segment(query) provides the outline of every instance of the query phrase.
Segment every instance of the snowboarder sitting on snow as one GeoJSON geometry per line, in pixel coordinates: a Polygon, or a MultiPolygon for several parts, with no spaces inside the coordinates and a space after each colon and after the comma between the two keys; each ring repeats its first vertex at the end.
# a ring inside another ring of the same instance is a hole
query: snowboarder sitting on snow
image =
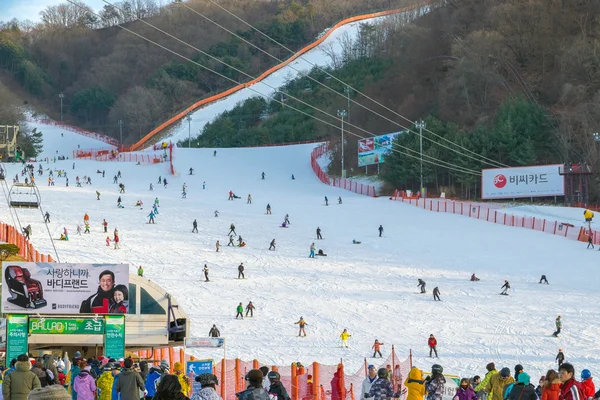
{"type": "Polygon", "coordinates": [[[355,244],[361,244],[361,242],[354,239],[353,239],[352,243],[355,244]]]}
{"type": "Polygon", "coordinates": [[[140,207],[144,206],[143,205],[143,204],[142,200],[138,200],[135,205],[135,206],[140,207]]]}
{"type": "Polygon", "coordinates": [[[319,249],[316,255],[319,256],[326,256],[328,255],[324,253],[322,249],[319,249]]]}
{"type": "Polygon", "coordinates": [[[60,235],[60,239],[59,240],[69,241],[68,240],[68,236],[63,233],[63,234],[60,235]]]}
{"type": "Polygon", "coordinates": [[[480,281],[480,279],[476,277],[475,273],[473,273],[470,279],[470,281],[480,281]]]}
{"type": "Polygon", "coordinates": [[[285,228],[287,228],[287,224],[284,222],[283,222],[280,227],[285,228]]]}

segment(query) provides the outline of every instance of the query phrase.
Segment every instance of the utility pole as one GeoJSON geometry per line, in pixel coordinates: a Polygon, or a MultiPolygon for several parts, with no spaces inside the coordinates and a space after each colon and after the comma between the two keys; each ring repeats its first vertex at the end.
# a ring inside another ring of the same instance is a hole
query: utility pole
{"type": "Polygon", "coordinates": [[[351,89],[349,86],[346,86],[344,90],[347,96],[347,100],[348,114],[347,122],[349,122],[350,112],[350,94],[352,90],[351,89]]]}
{"type": "Polygon", "coordinates": [[[341,170],[342,178],[345,178],[344,159],[344,118],[347,117],[348,113],[344,110],[339,110],[338,109],[337,114],[341,119],[341,143],[342,141],[341,148],[341,170]]]}
{"type": "Polygon", "coordinates": [[[190,113],[187,113],[187,115],[186,119],[188,122],[188,148],[191,148],[191,121],[192,119],[190,113]]]}
{"type": "Polygon", "coordinates": [[[118,122],[120,130],[120,138],[121,148],[123,148],[122,130],[123,121],[122,120],[118,120],[118,122]]]}
{"type": "Polygon", "coordinates": [[[59,94],[60,102],[60,119],[62,123],[63,121],[63,102],[64,94],[62,93],[59,94]]]}
{"type": "Polygon", "coordinates": [[[415,122],[415,126],[420,129],[419,130],[420,142],[420,194],[422,197],[424,193],[423,178],[423,138],[422,131],[425,127],[426,129],[426,124],[423,120],[419,120],[421,121],[415,122]]]}

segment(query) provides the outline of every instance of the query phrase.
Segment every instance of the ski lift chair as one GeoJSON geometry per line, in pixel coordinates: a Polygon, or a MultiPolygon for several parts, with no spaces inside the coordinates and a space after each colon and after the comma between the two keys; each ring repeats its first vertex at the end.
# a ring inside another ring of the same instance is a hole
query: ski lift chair
{"type": "Polygon", "coordinates": [[[5,282],[12,297],[7,299],[10,302],[23,308],[32,308],[36,309],[47,305],[47,301],[43,297],[43,288],[41,282],[32,278],[29,269],[14,265],[9,265],[5,271],[5,282]]]}
{"type": "Polygon", "coordinates": [[[30,184],[18,183],[14,183],[13,186],[9,192],[9,203],[10,207],[17,208],[39,208],[40,203],[38,194],[35,185],[30,184]],[[20,191],[21,188],[24,191],[20,191]],[[15,194],[15,189],[17,191],[15,194]]]}

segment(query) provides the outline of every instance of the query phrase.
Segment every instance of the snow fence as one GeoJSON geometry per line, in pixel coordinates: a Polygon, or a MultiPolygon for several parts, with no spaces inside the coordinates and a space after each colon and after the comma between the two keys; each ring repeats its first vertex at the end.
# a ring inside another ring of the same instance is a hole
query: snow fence
{"type": "Polygon", "coordinates": [[[321,168],[317,160],[320,157],[329,151],[329,142],[322,144],[314,149],[311,153],[311,166],[320,181],[328,185],[341,188],[356,193],[372,197],[377,197],[375,186],[371,185],[367,185],[343,178],[330,178],[321,168]]]}
{"type": "Polygon", "coordinates": [[[53,258],[49,255],[39,253],[27,239],[14,227],[12,225],[0,222],[0,242],[17,245],[20,249],[18,255],[27,261],[34,262],[54,262],[53,258]]]}
{"type": "MultiPolygon", "coordinates": [[[[270,371],[274,370],[280,372],[281,380],[292,400],[359,400],[361,396],[361,385],[367,374],[367,362],[365,358],[364,366],[354,373],[350,373],[346,370],[342,359],[339,365],[323,365],[317,362],[307,365],[303,365],[299,362],[283,366],[267,365],[270,371]]],[[[219,379],[217,390],[224,400],[232,400],[236,399],[235,393],[245,390],[247,383],[244,378],[249,370],[265,365],[257,360],[249,361],[223,359],[213,365],[213,372],[219,379]]],[[[400,399],[404,400],[407,394],[403,384],[410,370],[412,362],[412,354],[404,360],[400,360],[392,345],[392,351],[388,358],[370,362],[378,369],[384,367],[393,371],[390,377],[395,389],[402,394],[400,399]]],[[[167,360],[173,372],[174,362],[181,362],[192,361],[196,358],[185,353],[183,347],[176,351],[172,348],[165,349],[139,350],[134,356],[140,360],[147,360],[151,363],[158,363],[162,360],[167,360]]],[[[194,377],[190,375],[190,381],[194,382],[194,377]]],[[[189,397],[193,399],[193,392],[189,397]]]]}
{"type": "Polygon", "coordinates": [[[115,139],[104,135],[92,132],[58,121],[51,120],[47,119],[41,119],[39,120],[34,120],[38,123],[45,125],[60,127],[62,129],[74,132],[83,136],[86,136],[106,143],[115,146],[119,146],[119,142],[115,139]]]}
{"type": "MultiPolygon", "coordinates": [[[[395,190],[393,195],[390,200],[400,201],[430,211],[457,214],[467,217],[502,225],[535,230],[567,238],[572,240],[587,241],[588,233],[584,227],[577,227],[571,224],[557,221],[553,221],[540,218],[512,215],[492,206],[488,206],[481,204],[443,199],[444,198],[425,198],[403,197],[401,191],[395,190]]],[[[594,239],[597,244],[600,241],[599,234],[595,234],[594,239]]]]}

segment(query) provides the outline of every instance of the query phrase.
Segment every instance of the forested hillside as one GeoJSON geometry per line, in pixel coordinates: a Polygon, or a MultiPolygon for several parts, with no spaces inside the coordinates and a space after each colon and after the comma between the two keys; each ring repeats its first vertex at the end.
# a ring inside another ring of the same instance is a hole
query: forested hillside
{"type": "MultiPolygon", "coordinates": [[[[142,23],[140,18],[243,71],[254,77],[277,62],[245,44],[209,21],[215,21],[280,58],[288,58],[288,53],[238,21],[208,0],[175,1],[159,7],[156,0],[127,0],[108,5],[96,16],[80,2],[82,8],[68,3],[49,7],[42,12],[42,23],[36,25],[26,21],[11,21],[0,24],[0,80],[21,97],[55,119],[60,119],[60,93],[64,94],[64,119],[70,123],[119,138],[119,120],[123,121],[124,143],[134,142],[157,125],[195,101],[230,87],[232,83],[116,27],[120,23],[135,32],[238,81],[249,80],[245,76],[228,68],[142,23]]],[[[319,33],[339,20],[357,14],[407,5],[413,0],[287,0],[281,1],[223,0],[219,5],[259,28],[286,46],[295,50],[312,41],[319,33]]]]}
{"type": "MultiPolygon", "coordinates": [[[[411,121],[425,119],[428,129],[476,153],[509,165],[524,165],[553,162],[587,162],[594,166],[599,162],[592,134],[600,127],[600,35],[600,2],[588,0],[454,0],[411,24],[395,23],[393,19],[380,26],[363,25],[360,37],[353,43],[346,43],[343,54],[331,57],[333,64],[340,67],[333,74],[411,121]]],[[[195,145],[214,145],[217,139],[225,146],[330,138],[340,142],[339,130],[293,111],[271,100],[250,100],[207,126],[195,145]]],[[[337,95],[304,77],[289,83],[283,91],[333,115],[340,109],[347,108],[343,85],[329,79],[321,71],[313,71],[311,76],[335,90],[337,95]]],[[[411,128],[417,131],[412,124],[351,91],[351,98],[372,109],[368,110],[351,104],[349,121],[375,135],[411,128]]],[[[445,191],[469,197],[478,192],[479,177],[425,164],[424,179],[430,191],[445,191]]],[[[396,153],[382,165],[385,178],[396,188],[419,190],[419,162],[396,153]]],[[[424,154],[474,170],[490,167],[425,139],[424,154]]],[[[347,133],[345,159],[350,174],[365,172],[357,169],[357,138],[347,133]]],[[[399,137],[397,145],[419,150],[418,134],[406,134],[399,137]]],[[[289,97],[284,103],[323,118],[321,113],[289,97]]],[[[340,154],[339,145],[333,153],[332,173],[339,173],[340,154]]],[[[348,131],[367,138],[368,133],[349,127],[348,131]]],[[[339,121],[324,117],[339,126],[339,121]]],[[[428,131],[424,136],[434,138],[428,131]]]]}

